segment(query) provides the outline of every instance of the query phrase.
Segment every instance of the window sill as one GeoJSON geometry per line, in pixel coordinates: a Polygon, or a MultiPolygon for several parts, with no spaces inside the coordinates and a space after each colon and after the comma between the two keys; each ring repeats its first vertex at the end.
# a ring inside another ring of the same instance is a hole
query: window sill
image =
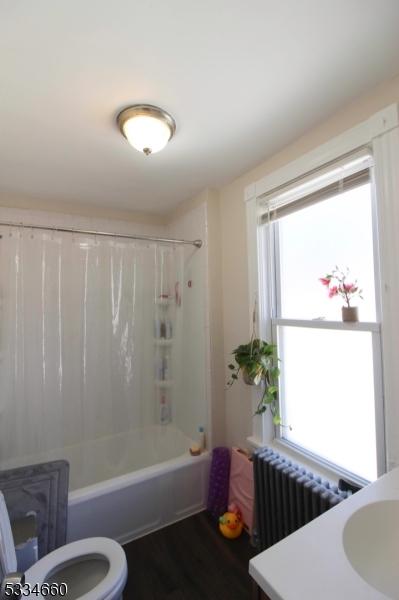
{"type": "Polygon", "coordinates": [[[271,324],[279,326],[303,327],[321,329],[347,330],[360,331],[373,331],[380,332],[380,324],[376,322],[354,322],[332,321],[321,319],[312,319],[314,320],[303,319],[273,318],[271,324]]]}
{"type": "Polygon", "coordinates": [[[275,438],[271,443],[262,443],[259,438],[252,437],[248,437],[247,440],[254,449],[266,446],[284,454],[288,458],[293,461],[299,463],[304,467],[310,470],[313,474],[329,481],[334,484],[338,485],[338,480],[342,478],[359,486],[363,487],[369,484],[369,481],[355,475],[328,462],[318,458],[310,453],[306,452],[284,440],[275,438]]]}

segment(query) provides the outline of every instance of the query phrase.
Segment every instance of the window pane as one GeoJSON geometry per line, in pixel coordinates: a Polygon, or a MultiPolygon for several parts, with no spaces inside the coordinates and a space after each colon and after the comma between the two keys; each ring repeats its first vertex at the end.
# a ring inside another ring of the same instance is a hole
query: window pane
{"type": "Polygon", "coordinates": [[[287,318],[341,320],[341,306],[345,303],[338,297],[328,298],[326,289],[318,280],[337,265],[341,268],[349,268],[352,276],[356,278],[363,293],[364,300],[356,298],[351,304],[359,307],[359,320],[364,321],[376,321],[374,278],[371,199],[369,183],[291,214],[277,221],[280,258],[281,305],[281,316],[287,318]]]}
{"type": "Polygon", "coordinates": [[[284,424],[292,426],[292,432],[283,427],[283,437],[324,458],[368,480],[373,480],[377,478],[372,334],[368,332],[327,330],[282,326],[278,330],[279,355],[281,359],[281,393],[284,399],[282,411],[284,424]]]}

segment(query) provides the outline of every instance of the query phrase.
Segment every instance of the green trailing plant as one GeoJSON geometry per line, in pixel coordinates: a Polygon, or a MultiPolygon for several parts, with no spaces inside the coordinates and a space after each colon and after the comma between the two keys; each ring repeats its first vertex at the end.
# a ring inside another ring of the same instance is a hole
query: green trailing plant
{"type": "Polygon", "coordinates": [[[236,364],[229,364],[228,367],[232,372],[228,385],[230,388],[239,377],[240,371],[245,382],[251,385],[256,385],[263,384],[263,389],[261,398],[256,409],[255,414],[263,414],[269,406],[275,426],[283,424],[279,413],[278,398],[278,379],[280,372],[278,365],[279,360],[276,353],[276,346],[258,338],[253,335],[249,343],[238,346],[233,352],[236,364]]]}

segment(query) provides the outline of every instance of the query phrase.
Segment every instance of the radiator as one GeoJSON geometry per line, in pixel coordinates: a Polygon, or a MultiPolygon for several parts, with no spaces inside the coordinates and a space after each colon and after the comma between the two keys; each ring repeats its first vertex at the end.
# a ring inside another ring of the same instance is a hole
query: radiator
{"type": "Polygon", "coordinates": [[[348,494],[339,490],[338,487],[314,475],[310,472],[269,448],[263,448],[256,451],[253,456],[255,499],[256,531],[254,536],[257,547],[261,551],[271,546],[342,501],[348,494]]]}

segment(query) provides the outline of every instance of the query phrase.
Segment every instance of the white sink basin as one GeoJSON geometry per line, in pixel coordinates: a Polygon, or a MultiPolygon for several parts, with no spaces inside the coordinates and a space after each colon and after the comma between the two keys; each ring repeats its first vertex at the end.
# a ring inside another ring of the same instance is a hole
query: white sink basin
{"type": "Polygon", "coordinates": [[[399,500],[385,500],[365,505],[350,516],[343,530],[343,544],[346,555],[351,565],[366,582],[390,598],[399,600],[399,500]]]}

